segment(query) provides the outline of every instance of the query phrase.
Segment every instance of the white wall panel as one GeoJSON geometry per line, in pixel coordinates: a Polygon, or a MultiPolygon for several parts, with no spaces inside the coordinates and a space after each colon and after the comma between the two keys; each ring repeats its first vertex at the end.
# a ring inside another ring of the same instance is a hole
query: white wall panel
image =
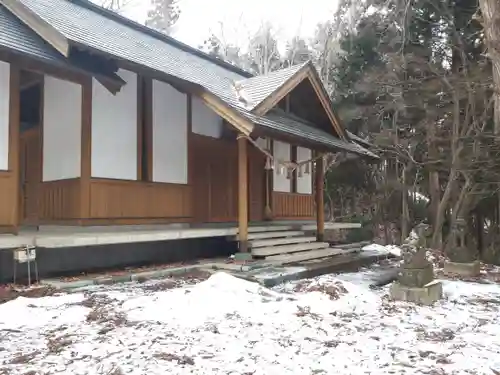
{"type": "Polygon", "coordinates": [[[153,181],[158,182],[187,184],[188,180],[187,115],[187,99],[186,95],[178,91],[168,84],[154,80],[153,83],[153,121],[152,125],[153,133],[153,181]]]}
{"type": "MultiPolygon", "coordinates": [[[[275,163],[273,183],[273,190],[277,192],[291,192],[291,180],[287,178],[287,172],[286,168],[280,168],[278,164],[275,163]]],[[[291,148],[289,144],[278,141],[273,141],[273,155],[275,159],[283,161],[290,161],[291,157],[291,148]]]]}
{"type": "Polygon", "coordinates": [[[118,75],[128,83],[123,86],[120,92],[115,95],[111,93],[95,79],[93,80],[92,107],[92,156],[91,161],[92,177],[137,180],[137,77],[135,73],[119,69],[118,75]]]}
{"type": "MultiPolygon", "coordinates": [[[[308,194],[312,194],[312,169],[310,166],[309,171],[311,173],[304,174],[305,166],[301,166],[303,172],[301,177],[297,177],[297,193],[308,194]]],[[[312,155],[311,150],[301,147],[297,147],[297,162],[299,163],[305,161],[310,160],[312,155]]],[[[297,176],[299,175],[297,172],[297,176]]]]}
{"type": "Polygon", "coordinates": [[[78,84],[47,76],[44,77],[44,89],[43,130],[43,181],[51,181],[81,177],[81,170],[82,96],[82,86],[78,84]]]}
{"type": "Polygon", "coordinates": [[[192,129],[193,133],[207,136],[215,138],[221,138],[223,129],[222,118],[220,117],[203,103],[199,98],[193,97],[192,102],[192,129]]]}

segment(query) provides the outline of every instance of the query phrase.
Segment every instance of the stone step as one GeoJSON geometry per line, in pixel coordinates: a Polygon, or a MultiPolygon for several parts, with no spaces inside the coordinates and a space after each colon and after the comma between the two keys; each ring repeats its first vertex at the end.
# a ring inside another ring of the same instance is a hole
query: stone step
{"type": "Polygon", "coordinates": [[[359,248],[360,249],[370,244],[372,242],[368,241],[364,241],[360,242],[344,244],[340,244],[334,245],[336,248],[345,249],[359,248]]]}
{"type": "Polygon", "coordinates": [[[278,261],[283,264],[297,263],[300,262],[315,259],[325,258],[350,253],[352,251],[335,248],[323,248],[323,249],[304,251],[291,254],[286,254],[274,255],[266,257],[266,260],[273,261],[278,261]]]}
{"type": "Polygon", "coordinates": [[[286,231],[297,229],[297,228],[291,225],[274,225],[262,226],[258,225],[260,226],[249,226],[248,229],[249,234],[250,233],[263,232],[286,231]]]}
{"type": "Polygon", "coordinates": [[[294,253],[304,251],[322,249],[330,247],[328,243],[320,242],[314,242],[310,243],[304,243],[294,244],[279,246],[272,246],[252,249],[252,256],[258,256],[265,257],[269,260],[269,256],[294,253]]]}
{"type": "MultiPolygon", "coordinates": [[[[249,233],[248,236],[248,240],[263,239],[280,238],[296,236],[304,236],[304,232],[302,231],[272,231],[270,232],[263,232],[249,233]]],[[[239,236],[237,235],[232,238],[239,241],[239,236]]]]}
{"type": "Polygon", "coordinates": [[[292,237],[272,239],[256,240],[251,241],[248,245],[252,248],[285,245],[290,244],[307,243],[316,241],[316,237],[312,236],[306,236],[304,237],[292,237]]]}

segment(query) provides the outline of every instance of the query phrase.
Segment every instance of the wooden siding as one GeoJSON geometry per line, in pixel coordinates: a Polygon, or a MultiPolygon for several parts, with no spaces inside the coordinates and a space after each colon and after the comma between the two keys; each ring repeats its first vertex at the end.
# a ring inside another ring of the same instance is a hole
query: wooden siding
{"type": "Polygon", "coordinates": [[[207,222],[237,222],[237,146],[235,142],[225,141],[195,134],[190,134],[190,150],[192,150],[192,176],[194,188],[193,193],[193,199],[195,210],[195,221],[200,223],[207,222]]]}
{"type": "MultiPolygon", "coordinates": [[[[233,140],[216,139],[191,133],[190,140],[191,155],[190,162],[192,166],[193,194],[195,217],[195,222],[236,222],[238,218],[238,180],[237,143],[233,140]]],[[[265,192],[264,187],[264,173],[265,157],[259,150],[249,145],[248,153],[249,189],[249,218],[253,221],[263,221],[265,192]]]]}
{"type": "Polygon", "coordinates": [[[77,178],[73,179],[45,182],[41,183],[38,190],[38,215],[40,222],[44,222],[79,219],[80,215],[80,179],[77,178]]]}
{"type": "Polygon", "coordinates": [[[315,210],[314,195],[308,194],[273,192],[272,200],[273,216],[276,219],[311,219],[315,217],[315,210]]]}
{"type": "Polygon", "coordinates": [[[192,186],[186,185],[119,180],[103,179],[90,179],[90,219],[139,219],[143,220],[154,219],[178,219],[178,221],[186,221],[193,216],[192,201],[192,186]]]}
{"type": "Polygon", "coordinates": [[[17,226],[17,207],[19,203],[15,197],[17,197],[16,190],[19,187],[17,186],[15,176],[12,172],[0,171],[0,230],[7,230],[7,229],[11,230],[11,228],[17,226]]]}

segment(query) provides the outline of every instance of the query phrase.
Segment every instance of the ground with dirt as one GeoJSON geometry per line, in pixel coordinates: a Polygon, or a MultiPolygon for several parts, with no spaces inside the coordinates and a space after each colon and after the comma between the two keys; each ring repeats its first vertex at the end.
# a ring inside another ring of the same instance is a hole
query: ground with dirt
{"type": "Polygon", "coordinates": [[[0,374],[22,375],[69,374],[115,375],[128,374],[251,374],[255,375],[284,374],[494,374],[492,369],[500,369],[500,324],[500,285],[485,275],[481,283],[452,280],[444,280],[445,298],[432,307],[417,306],[388,300],[388,287],[375,290],[369,288],[370,281],[393,264],[387,262],[361,272],[326,276],[290,283],[271,289],[221,273],[199,273],[180,278],[92,287],[74,292],[37,298],[20,297],[0,305],[0,374]]]}

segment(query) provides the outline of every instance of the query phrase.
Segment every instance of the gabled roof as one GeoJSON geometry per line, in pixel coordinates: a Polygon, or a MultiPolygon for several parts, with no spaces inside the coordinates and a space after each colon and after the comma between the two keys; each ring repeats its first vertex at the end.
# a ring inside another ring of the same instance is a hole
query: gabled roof
{"type": "Polygon", "coordinates": [[[281,87],[303,68],[307,63],[299,64],[286,68],[271,72],[265,75],[257,76],[239,81],[236,83],[248,98],[250,102],[247,108],[252,110],[265,100],[268,97],[281,87]]]}
{"type": "MultiPolygon", "coordinates": [[[[250,74],[229,64],[216,59],[171,38],[102,8],[86,0],[0,0],[4,4],[22,21],[27,24],[44,39],[46,46],[48,42],[63,56],[70,57],[72,49],[86,50],[95,54],[149,69],[162,79],[171,80],[203,99],[208,106],[242,132],[248,135],[252,132],[257,120],[273,124],[275,130],[279,129],[278,119],[262,117],[271,108],[265,108],[264,104],[269,104],[269,97],[275,98],[285,95],[303,79],[309,79],[317,91],[323,106],[326,94],[315,69],[310,62],[261,77],[254,77],[250,74]],[[246,90],[259,102],[255,107],[249,106],[240,96],[241,84],[246,85],[246,90]]],[[[297,137],[310,137],[315,130],[303,131],[311,126],[302,124],[302,131],[288,128],[288,132],[295,132],[297,137]]],[[[349,148],[350,141],[341,125],[337,133],[344,139],[343,146],[349,148]]],[[[363,155],[367,155],[356,147],[350,151],[363,155]]],[[[299,125],[289,123],[280,125],[287,128],[299,125]]],[[[334,135],[325,132],[325,136],[336,139],[334,135]]]]}
{"type": "MultiPolygon", "coordinates": [[[[296,66],[295,70],[290,69],[294,73],[274,87],[274,90],[267,95],[266,97],[253,107],[253,112],[259,115],[263,115],[275,107],[277,103],[281,100],[303,81],[308,79],[312,86],[333,128],[341,139],[349,139],[345,129],[341,124],[337,116],[333,110],[331,101],[320,78],[316,69],[310,60],[305,63],[296,66]]],[[[277,82],[271,74],[263,77],[260,81],[265,86],[265,78],[268,77],[268,81],[273,82],[277,82]]]]}

